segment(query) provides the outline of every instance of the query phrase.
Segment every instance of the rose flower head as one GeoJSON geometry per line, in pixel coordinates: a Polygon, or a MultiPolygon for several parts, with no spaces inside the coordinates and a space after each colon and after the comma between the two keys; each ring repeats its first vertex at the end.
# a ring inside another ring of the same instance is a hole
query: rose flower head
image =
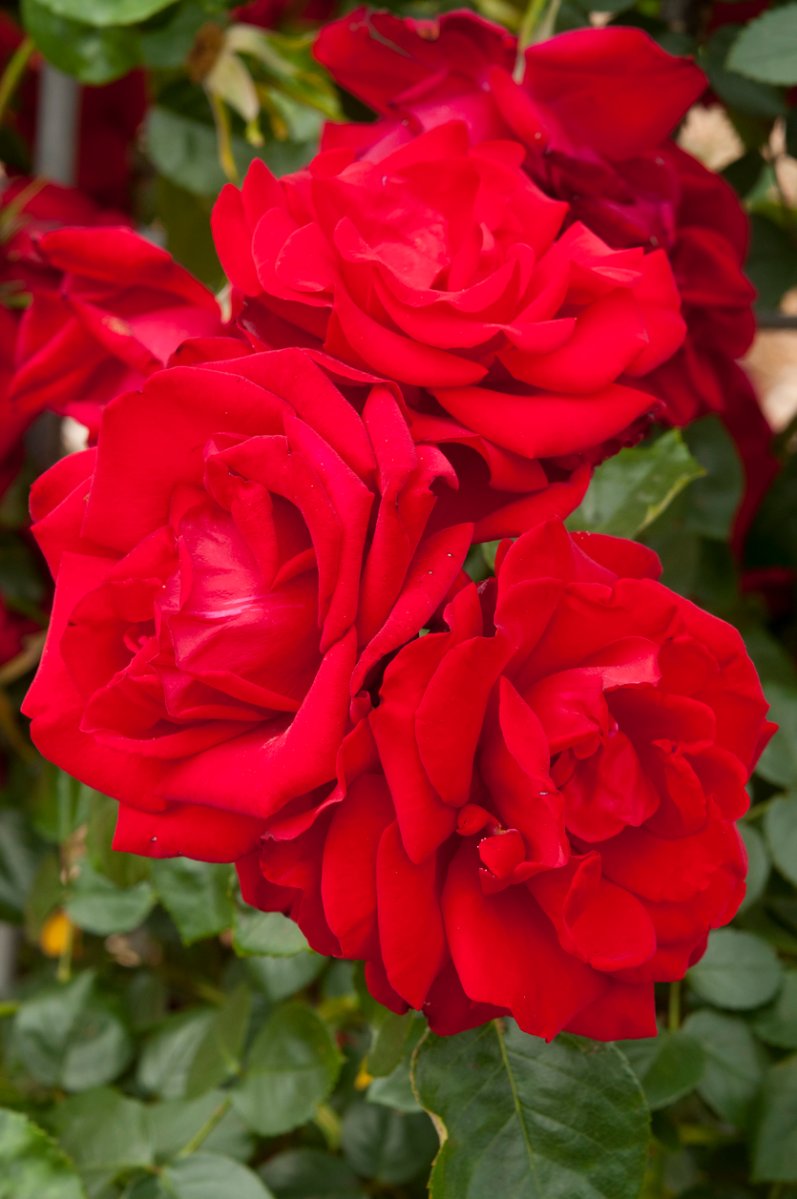
{"type": "Polygon", "coordinates": [[[165,251],[126,227],[66,228],[42,234],[35,242],[40,262],[60,276],[59,288],[36,291],[20,325],[11,398],[18,410],[32,416],[47,408],[75,418],[96,433],[102,408],[114,396],[140,385],[149,374],[165,365],[180,345],[188,339],[213,336],[222,332],[221,312],[213,295],[165,251]]]}
{"type": "Polygon", "coordinates": [[[653,983],[678,979],[704,952],[709,931],[731,920],[744,893],[745,852],[734,823],[747,808],[746,781],[771,731],[759,682],[737,631],[659,584],[656,555],[638,544],[600,535],[569,534],[558,521],[537,526],[499,554],[495,580],[460,590],[445,611],[445,626],[402,647],[386,667],[367,720],[374,747],[348,781],[346,794],[296,840],[270,836],[239,866],[245,895],[255,904],[291,911],[314,945],[336,938],[340,955],[365,959],[368,984],[376,997],[394,1009],[421,1008],[439,1033],[459,1032],[497,1014],[512,1015],[526,1032],[549,1038],[564,1030],[602,1039],[655,1035],[653,983]]]}
{"type": "Polygon", "coordinates": [[[32,494],[34,532],[56,579],[54,611],[40,667],[26,701],[34,741],[47,758],[120,802],[116,847],[146,854],[230,861],[256,845],[265,819],[280,816],[294,829],[335,790],[337,753],[349,726],[351,693],[379,660],[418,633],[452,587],[470,545],[470,525],[426,533],[437,490],[453,483],[450,464],[436,449],[414,446],[393,393],[383,385],[367,388],[360,412],[341,394],[334,380],[303,351],[293,349],[167,369],[152,376],[140,392],[117,396],[104,410],[97,446],[64,459],[37,481],[32,494]]]}
{"type": "Polygon", "coordinates": [[[471,143],[466,124],[453,120],[385,153],[382,146],[358,159],[349,148],[319,154],[308,169],[276,180],[261,161],[254,161],[241,190],[225,187],[214,211],[214,234],[222,262],[242,304],[241,325],[258,345],[300,340],[402,385],[416,438],[444,442],[454,431],[527,461],[591,451],[648,411],[653,403],[640,378],[675,352],[684,335],[678,295],[665,255],[636,248],[615,252],[579,222],[562,231],[567,206],[544,195],[523,170],[523,148],[507,141],[471,143]]]}

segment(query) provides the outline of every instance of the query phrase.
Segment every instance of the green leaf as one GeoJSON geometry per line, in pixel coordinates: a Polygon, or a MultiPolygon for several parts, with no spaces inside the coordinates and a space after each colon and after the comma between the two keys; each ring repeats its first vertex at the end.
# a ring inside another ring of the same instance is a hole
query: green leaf
{"type": "Polygon", "coordinates": [[[759,1007],[773,999],[782,984],[783,974],[781,965],[773,948],[754,934],[733,929],[722,929],[712,934],[707,951],[701,961],[690,970],[687,977],[690,985],[701,998],[718,1007],[733,1010],[746,1010],[759,1007]]]}
{"type": "Polygon", "coordinates": [[[683,434],[688,449],[703,471],[703,477],[696,480],[679,502],[678,507],[685,528],[701,537],[723,542],[727,541],[735,515],[744,492],[744,475],[736,447],[729,433],[718,417],[709,416],[693,423],[683,434]]]}
{"type": "Polygon", "coordinates": [[[703,1009],[690,1015],[684,1023],[683,1031],[701,1044],[704,1056],[704,1070],[696,1089],[703,1100],[722,1118],[739,1127],[744,1127],[747,1123],[767,1065],[767,1056],[742,1018],[703,1009]]]}
{"type": "Polygon", "coordinates": [[[142,62],[147,67],[162,70],[182,67],[192,48],[197,34],[202,25],[216,17],[221,17],[225,10],[223,0],[182,0],[177,4],[169,0],[171,6],[161,12],[157,22],[150,22],[141,30],[140,37],[142,62]]]}
{"type": "Polygon", "coordinates": [[[784,877],[797,887],[797,795],[775,799],[764,817],[764,827],[769,849],[776,867],[784,877]]]}
{"type": "Polygon", "coordinates": [[[273,1003],[278,1003],[302,990],[316,979],[326,966],[326,959],[312,952],[307,952],[284,958],[270,957],[248,957],[245,962],[247,973],[256,987],[273,1003]]]}
{"type": "Polygon", "coordinates": [[[20,922],[23,916],[27,899],[40,862],[43,846],[31,831],[30,826],[21,813],[10,809],[0,810],[0,918],[7,921],[20,922]]]}
{"type": "Polygon", "coordinates": [[[96,993],[94,975],[85,971],[68,984],[45,986],[22,1004],[14,1019],[12,1038],[14,1056],[24,1067],[32,1078],[43,1085],[73,1091],[85,1090],[115,1079],[126,1067],[132,1055],[132,1043],[124,1024],[113,1008],[96,993]]]}
{"type": "Polygon", "coordinates": [[[369,1073],[376,1077],[385,1076],[393,1072],[403,1058],[407,1044],[414,1031],[420,1026],[421,1022],[415,1020],[415,1012],[407,1012],[401,1016],[383,1009],[378,1023],[374,1029],[372,1043],[367,1056],[367,1068],[369,1073]]]}
{"type": "Polygon", "coordinates": [[[234,1106],[246,1123],[261,1136],[274,1136],[289,1131],[310,1119],[315,1109],[329,1094],[340,1071],[341,1057],[328,1028],[311,1008],[295,1004],[274,1011],[252,1044],[243,1078],[232,1094],[234,1106]]]}
{"type": "Polygon", "coordinates": [[[137,1075],[138,1084],[147,1093],[157,1095],[165,1099],[183,1098],[185,1093],[193,1060],[215,1017],[215,1010],[207,1008],[195,1008],[170,1017],[145,1042],[138,1064],[137,1075]]]}
{"type": "Polygon", "coordinates": [[[60,845],[88,820],[93,792],[67,773],[45,762],[34,796],[34,824],[38,832],[48,840],[60,845]]]}
{"type": "Polygon", "coordinates": [[[367,1199],[357,1177],[344,1161],[322,1151],[311,1149],[292,1149],[278,1154],[265,1163],[260,1169],[261,1176],[278,1199],[367,1199]]]}
{"type": "Polygon", "coordinates": [[[668,1106],[694,1090],[702,1075],[704,1066],[704,1056],[700,1043],[683,1030],[660,1032],[657,1037],[618,1043],[620,1048],[640,1081],[649,1106],[653,1110],[668,1106]]]}
{"type": "Polygon", "coordinates": [[[742,822],[738,827],[744,843],[748,858],[748,864],[747,887],[745,897],[739,909],[740,913],[745,911],[756,903],[764,893],[770,873],[770,859],[764,839],[756,827],[749,823],[742,822]]]}
{"type": "Polygon", "coordinates": [[[0,1109],[0,1199],[85,1199],[85,1192],[73,1166],[60,1148],[37,1126],[20,1113],[0,1109]]]}
{"type": "Polygon", "coordinates": [[[68,915],[76,925],[84,930],[101,936],[132,931],[143,923],[155,903],[154,893],[149,883],[144,881],[124,889],[117,886],[105,876],[96,872],[85,860],[81,865],[79,874],[71,886],[65,906],[68,915]]]}
{"type": "Polygon", "coordinates": [[[153,881],[159,898],[171,916],[185,945],[218,934],[231,927],[233,916],[233,907],[231,897],[232,874],[230,866],[205,863],[183,858],[157,860],[153,864],[153,881]]]}
{"type": "Polygon", "coordinates": [[[202,1152],[192,1155],[167,1167],[158,1178],[150,1178],[139,1181],[126,1195],[126,1199],[220,1199],[228,1196],[235,1199],[274,1199],[272,1194],[254,1172],[233,1159],[215,1154],[202,1152]]]}
{"type": "Polygon", "coordinates": [[[777,786],[797,788],[797,689],[771,680],[762,672],[766,696],[770,704],[769,717],[778,724],[778,728],[762,755],[756,768],[756,773],[769,782],[777,786]]]}
{"type": "Polygon", "coordinates": [[[54,1107],[53,1118],[59,1141],[73,1159],[90,1190],[98,1187],[131,1169],[152,1166],[153,1155],[144,1105],[109,1088],[100,1088],[70,1098],[54,1107]]]}
{"type": "Polygon", "coordinates": [[[421,1101],[447,1131],[431,1177],[431,1199],[480,1199],[500,1195],[521,1195],[526,1199],[596,1199],[600,1196],[636,1197],[642,1185],[650,1120],[640,1086],[618,1048],[560,1036],[552,1045],[520,1032],[514,1024],[495,1021],[477,1031],[450,1038],[428,1037],[416,1055],[415,1084],[421,1101]]]}
{"type": "Polygon", "coordinates": [[[251,1011],[252,995],[246,986],[241,985],[234,990],[216,1013],[197,1049],[189,1070],[185,1090],[187,1097],[196,1096],[224,1082],[239,1070],[241,1063],[241,1056],[251,1011]]]}
{"type": "Polygon", "coordinates": [[[712,90],[732,109],[738,109],[747,114],[772,120],[785,112],[784,97],[770,84],[755,81],[728,68],[726,64],[729,52],[742,26],[729,24],[721,27],[712,34],[705,47],[702,64],[707,73],[712,90]]]}
{"type": "Polygon", "coordinates": [[[751,243],[746,265],[746,272],[758,292],[757,309],[769,312],[778,308],[784,294],[797,284],[797,257],[794,239],[786,230],[764,215],[754,213],[751,217],[751,243]]]}
{"type": "Polygon", "coordinates": [[[734,43],[727,60],[728,68],[748,77],[767,83],[788,85],[797,83],[797,4],[792,3],[763,14],[744,28],[734,43]]]}
{"type": "Polygon", "coordinates": [[[771,1068],[764,1079],[752,1143],[752,1177],[755,1182],[797,1181],[797,1138],[794,1134],[797,1127],[797,1057],[793,1056],[771,1068]]]}
{"type": "Polygon", "coordinates": [[[137,31],[122,27],[97,28],[83,22],[56,15],[42,0],[21,0],[21,15],[25,28],[35,43],[37,48],[50,63],[85,84],[97,85],[107,83],[125,74],[139,64],[139,49],[137,31]]]}
{"type": "Polygon", "coordinates": [[[41,0],[42,5],[55,15],[96,27],[121,26],[136,24],[171,6],[177,0],[41,0]]]}
{"type": "Polygon", "coordinates": [[[119,806],[115,800],[89,788],[84,789],[88,793],[89,813],[85,844],[88,861],[97,873],[103,875],[120,888],[128,888],[150,876],[152,867],[151,861],[141,856],[113,850],[113,839],[117,822],[119,806]]]}
{"type": "Polygon", "coordinates": [[[219,1112],[225,1105],[228,1109],[202,1142],[203,1150],[242,1160],[250,1158],[254,1139],[236,1113],[229,1109],[229,1095],[226,1091],[212,1090],[194,1099],[167,1100],[146,1107],[147,1117],[154,1154],[158,1161],[167,1161],[177,1156],[208,1123],[218,1118],[219,1112]]]}
{"type": "Polygon", "coordinates": [[[360,1102],[347,1107],[342,1126],[342,1148],[348,1164],[360,1174],[385,1186],[400,1186],[427,1173],[437,1148],[437,1138],[432,1124],[425,1113],[404,1113],[390,1110],[386,1107],[360,1102]]]}
{"type": "Polygon", "coordinates": [[[566,522],[569,528],[627,537],[634,537],[654,521],[689,483],[703,474],[703,470],[691,455],[679,431],[671,430],[649,445],[624,449],[597,468],[584,500],[566,522]]]}
{"type": "Polygon", "coordinates": [[[366,1093],[367,1102],[378,1104],[405,1113],[422,1111],[413,1090],[409,1061],[402,1061],[388,1076],[378,1077],[369,1086],[366,1093]]]}
{"type": "Polygon", "coordinates": [[[289,957],[308,950],[309,946],[302,932],[294,922],[279,912],[260,912],[250,909],[236,909],[233,930],[233,947],[239,956],[265,955],[279,957],[289,957]]]}
{"type": "Polygon", "coordinates": [[[797,1050],[797,969],[786,970],[782,988],[773,1004],[757,1013],[753,1020],[753,1027],[757,1035],[765,1042],[778,1048],[797,1050]]]}

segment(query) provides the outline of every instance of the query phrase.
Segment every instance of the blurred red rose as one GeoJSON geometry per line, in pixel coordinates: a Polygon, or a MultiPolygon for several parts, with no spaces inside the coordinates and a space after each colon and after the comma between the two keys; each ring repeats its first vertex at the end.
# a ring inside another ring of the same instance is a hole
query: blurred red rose
{"type": "Polygon", "coordinates": [[[748,243],[748,220],[727,182],[665,139],[705,89],[703,73],[689,60],[668,55],[640,30],[617,28],[576,30],[529,47],[524,53],[522,79],[512,78],[518,45],[508,33],[470,13],[448,13],[435,20],[415,21],[360,9],[321,31],[314,52],[340,84],[377,111],[384,118],[373,125],[327,126],[323,145],[373,154],[375,143],[391,149],[453,118],[467,122],[473,140],[513,137],[524,148],[525,169],[546,194],[568,202],[571,220],[580,221],[614,248],[659,247],[667,253],[683,300],[687,336],[682,349],[644,384],[658,396],[656,418],[681,426],[708,412],[720,413],[736,439],[749,489],[737,521],[736,544],[741,542],[751,514],[778,467],[768,445],[772,435],[748,381],[734,361],[748,349],[754,333],[753,290],[742,271],[748,243]]]}
{"type": "Polygon", "coordinates": [[[754,667],[736,630],[658,584],[656,555],[636,543],[591,534],[570,534],[553,522],[530,531],[499,556],[495,581],[461,590],[445,611],[446,627],[404,646],[388,665],[367,721],[374,742],[370,760],[362,754],[341,803],[325,809],[299,839],[278,830],[239,866],[248,902],[293,913],[312,943],[364,961],[373,995],[396,1010],[423,1008],[437,1032],[454,1033],[498,1014],[511,1014],[526,1032],[550,1038],[563,1029],[601,1039],[655,1035],[653,983],[680,978],[705,950],[708,932],[732,919],[744,892],[745,853],[734,823],[747,808],[745,783],[772,729],[754,667]]]}
{"type": "Polygon", "coordinates": [[[35,240],[39,263],[58,274],[58,290],[36,290],[20,324],[11,400],[21,413],[33,415],[47,408],[71,416],[96,431],[103,406],[116,395],[141,385],[144,378],[165,364],[183,341],[222,332],[220,308],[212,294],[164,251],[125,227],[105,227],[90,229],[67,228],[43,234],[35,240]]]}
{"type": "Polygon", "coordinates": [[[451,121],[384,155],[376,151],[355,162],[348,150],[320,154],[307,170],[276,180],[261,161],[254,162],[241,190],[224,188],[213,215],[214,233],[221,260],[243,303],[240,324],[259,345],[305,342],[402,385],[417,440],[480,443],[481,458],[510,453],[518,463],[592,453],[652,408],[652,397],[636,382],[675,352],[684,334],[677,293],[663,252],[613,251],[578,222],[559,235],[567,206],[546,198],[522,169],[518,144],[498,142],[470,146],[464,124],[451,121]]]}
{"type": "Polygon", "coordinates": [[[53,617],[39,671],[26,702],[34,741],[45,757],[121,802],[116,848],[159,856],[181,853],[206,860],[231,860],[255,846],[266,818],[276,815],[294,832],[314,816],[335,788],[337,753],[349,725],[349,701],[373,666],[420,630],[450,590],[470,546],[470,525],[426,535],[437,489],[451,485],[452,468],[437,450],[414,447],[394,394],[383,385],[371,387],[359,413],[305,352],[294,349],[160,371],[139,392],[121,395],[105,408],[97,447],[64,459],[36,482],[31,496],[36,536],[56,579],[53,617]]]}
{"type": "MultiPolygon", "coordinates": [[[[135,140],[147,110],[147,85],[144,71],[136,70],[113,82],[100,86],[85,86],[80,89],[80,106],[75,183],[82,192],[99,204],[127,211],[131,209],[135,140]]],[[[31,61],[21,84],[11,122],[31,156],[37,128],[40,59],[37,54],[31,61]]],[[[0,12],[0,71],[23,41],[23,33],[7,14],[0,12]]]]}

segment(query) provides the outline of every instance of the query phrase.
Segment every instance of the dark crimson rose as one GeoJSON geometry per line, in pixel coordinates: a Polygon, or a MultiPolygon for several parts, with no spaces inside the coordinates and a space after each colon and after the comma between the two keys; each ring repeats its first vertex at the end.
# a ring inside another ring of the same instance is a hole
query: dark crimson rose
{"type": "Polygon", "coordinates": [[[748,223],[739,201],[725,181],[665,139],[705,89],[703,73],[689,60],[668,55],[640,30],[617,28],[576,30],[526,48],[521,80],[513,78],[518,45],[508,33],[468,12],[448,13],[435,20],[415,21],[361,9],[322,30],[314,53],[340,83],[383,117],[372,126],[327,126],[323,145],[374,156],[380,145],[387,152],[454,118],[466,122],[473,140],[514,138],[523,149],[525,170],[546,194],[568,202],[571,216],[616,249],[655,246],[667,252],[682,299],[687,336],[682,349],[645,380],[645,387],[656,395],[655,417],[680,426],[708,412],[720,413],[736,441],[747,479],[747,491],[735,528],[737,549],[762,494],[778,467],[770,447],[771,433],[748,380],[734,361],[748,349],[754,333],[753,291],[742,270],[748,242],[748,223]]]}
{"type": "Polygon", "coordinates": [[[383,385],[370,387],[359,412],[308,354],[294,349],[166,369],[105,407],[97,447],[64,459],[37,481],[31,494],[35,535],[56,578],[54,610],[41,665],[26,702],[34,742],[51,761],[121,802],[116,847],[156,856],[181,854],[212,861],[232,860],[255,847],[267,817],[295,835],[335,793],[338,750],[349,727],[351,699],[380,659],[417,634],[450,591],[470,545],[470,524],[426,535],[437,492],[454,482],[449,462],[434,448],[414,446],[393,392],[383,385]]]}
{"type": "Polygon", "coordinates": [[[45,233],[35,240],[40,263],[58,274],[58,289],[36,290],[20,326],[11,399],[20,412],[33,415],[47,408],[72,416],[96,432],[102,407],[117,394],[139,386],[147,376],[164,365],[184,340],[218,334],[223,326],[215,297],[164,251],[125,227],[105,227],[90,229],[67,228],[45,233]]]}
{"type": "Polygon", "coordinates": [[[535,527],[499,554],[495,580],[460,590],[445,611],[445,627],[407,644],[388,663],[366,724],[374,745],[349,773],[345,798],[327,809],[299,839],[267,833],[260,849],[239,865],[245,895],[254,905],[291,911],[313,943],[366,962],[366,977],[374,996],[395,1009],[423,1008],[437,1032],[454,1033],[498,1014],[511,1014],[526,1032],[550,1038],[562,1030],[604,1039],[655,1035],[653,983],[678,979],[704,952],[709,931],[731,920],[744,893],[745,853],[734,823],[747,808],[746,781],[771,731],[759,682],[737,631],[659,584],[657,557],[639,544],[587,533],[570,535],[559,522],[535,527]]]}
{"type": "Polygon", "coordinates": [[[214,233],[223,265],[244,303],[241,325],[263,345],[303,339],[348,362],[402,383],[417,437],[444,442],[464,436],[527,461],[583,453],[620,434],[651,407],[652,399],[636,382],[675,351],[684,336],[678,298],[665,255],[636,249],[615,252],[578,222],[559,234],[567,206],[546,198],[523,170],[521,147],[508,141],[470,145],[465,124],[452,121],[383,154],[384,146],[356,161],[348,149],[319,155],[307,170],[276,180],[260,160],[253,163],[242,190],[226,187],[214,211],[214,233]]]}

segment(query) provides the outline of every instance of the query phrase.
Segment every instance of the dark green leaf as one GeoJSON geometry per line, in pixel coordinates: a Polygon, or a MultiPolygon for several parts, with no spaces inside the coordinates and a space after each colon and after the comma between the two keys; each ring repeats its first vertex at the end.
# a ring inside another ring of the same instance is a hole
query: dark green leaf
{"type": "Polygon", "coordinates": [[[704,1066],[704,1056],[700,1043],[683,1030],[660,1032],[657,1037],[635,1041],[622,1042],[619,1046],[640,1081],[649,1106],[653,1110],[670,1105],[694,1090],[702,1075],[704,1066]]]}
{"type": "Polygon", "coordinates": [[[21,13],[24,26],[45,58],[55,66],[85,84],[106,84],[128,72],[139,63],[138,31],[123,27],[97,28],[85,23],[57,15],[40,0],[22,0],[21,13]]]}
{"type": "Polygon", "coordinates": [[[97,873],[85,860],[81,866],[79,875],[71,885],[65,905],[67,913],[75,924],[86,931],[102,936],[130,931],[141,925],[153,907],[155,900],[154,892],[148,882],[143,881],[124,889],[117,886],[104,875],[97,873]]]}
{"type": "Polygon", "coordinates": [[[286,916],[278,912],[259,912],[252,909],[238,909],[235,913],[235,920],[233,928],[233,947],[240,956],[261,956],[289,957],[309,949],[306,939],[296,924],[286,916]]]}
{"type": "Polygon", "coordinates": [[[14,810],[0,810],[0,919],[19,923],[23,916],[27,899],[38,868],[43,846],[34,835],[22,814],[14,810]]]}
{"type": "Polygon", "coordinates": [[[197,1051],[214,1019],[215,1013],[212,1009],[195,1008],[171,1017],[146,1040],[138,1063],[137,1080],[144,1091],[168,1099],[182,1098],[185,1094],[190,1070],[197,1051]]]}
{"type": "Polygon", "coordinates": [[[770,873],[770,858],[763,838],[758,830],[753,824],[742,822],[739,826],[739,831],[744,842],[748,857],[748,864],[747,887],[745,897],[739,910],[743,912],[754,905],[764,892],[770,873]]]}
{"type": "Polygon", "coordinates": [[[239,1070],[241,1062],[241,1055],[250,1016],[252,995],[246,986],[240,985],[230,994],[224,1004],[216,1013],[197,1049],[189,1070],[185,1090],[187,1097],[196,1096],[222,1083],[239,1070]]]}
{"type": "Polygon", "coordinates": [[[753,189],[761,177],[765,164],[761,154],[756,148],[747,151],[739,158],[725,167],[721,174],[732,187],[740,197],[746,197],[753,189]]]}
{"type": "Polygon", "coordinates": [[[385,1076],[391,1073],[401,1061],[405,1053],[405,1048],[418,1023],[413,1012],[397,1015],[385,1009],[373,1031],[372,1043],[367,1056],[367,1068],[369,1073],[376,1077],[385,1076]]]}
{"type": "Polygon", "coordinates": [[[477,1031],[450,1038],[429,1037],[418,1049],[415,1072],[416,1089],[424,1106],[439,1119],[448,1134],[433,1167],[431,1199],[479,1199],[483,1197],[523,1195],[524,1199],[595,1199],[599,1196],[635,1197],[641,1188],[648,1140],[648,1111],[638,1082],[618,1048],[560,1036],[552,1045],[520,1032],[514,1024],[495,1021],[477,1031]]]}
{"type": "Polygon", "coordinates": [[[784,294],[797,284],[797,256],[794,239],[782,227],[763,215],[753,214],[751,218],[751,244],[746,266],[746,271],[758,292],[757,308],[764,311],[777,309],[784,294]]]}
{"type": "Polygon", "coordinates": [[[48,763],[44,763],[40,780],[34,796],[34,825],[43,837],[58,844],[63,843],[83,824],[88,820],[93,792],[71,776],[48,763]]]}
{"type": "Polygon", "coordinates": [[[42,5],[55,15],[97,27],[133,25],[143,21],[162,10],[174,4],[177,0],[41,0],[42,5]]]}
{"type": "Polygon", "coordinates": [[[218,934],[230,927],[233,917],[233,907],[230,895],[232,880],[231,867],[195,861],[185,858],[159,860],[153,863],[153,881],[159,898],[171,916],[185,945],[218,934]]]}
{"type": "Polygon", "coordinates": [[[740,25],[724,25],[713,33],[706,45],[702,64],[708,75],[712,90],[730,107],[751,115],[772,120],[785,112],[785,104],[782,94],[769,83],[755,81],[731,69],[726,64],[728,54],[740,30],[740,25]]]}
{"type": "Polygon", "coordinates": [[[789,85],[797,82],[797,4],[792,3],[763,14],[744,28],[734,43],[727,60],[728,68],[748,77],[767,83],[789,85]]]}
{"type": "Polygon", "coordinates": [[[64,1153],[39,1127],[17,1112],[0,1110],[0,1199],[85,1199],[85,1193],[79,1178],[64,1153]]]}
{"type": "Polygon", "coordinates": [[[235,1160],[202,1151],[167,1167],[158,1179],[145,1179],[129,1193],[127,1199],[223,1199],[273,1199],[272,1195],[256,1174],[235,1160]]]}
{"type": "Polygon", "coordinates": [[[376,1078],[368,1088],[366,1095],[368,1101],[402,1112],[416,1112],[422,1110],[413,1091],[409,1061],[402,1061],[389,1075],[376,1078]]]}
{"type": "Polygon", "coordinates": [[[650,445],[624,449],[597,468],[582,504],[566,521],[569,528],[633,538],[655,520],[689,482],[701,476],[703,471],[699,464],[693,459],[678,430],[671,430],[650,445]]]}
{"type": "Polygon", "coordinates": [[[236,1110],[253,1130],[264,1136],[274,1136],[292,1129],[310,1119],[316,1107],[331,1091],[340,1070],[341,1057],[328,1028],[312,1009],[296,1004],[279,1009],[272,1014],[255,1039],[249,1053],[245,1073],[232,1095],[236,1110]]]}
{"type": "Polygon", "coordinates": [[[797,969],[786,970],[782,989],[773,1004],[757,1013],[753,1021],[753,1027],[757,1035],[766,1042],[779,1048],[797,1050],[797,969]]]}
{"type": "Polygon", "coordinates": [[[770,705],[769,717],[778,724],[778,729],[765,749],[755,770],[760,776],[776,786],[797,788],[797,690],[790,685],[786,685],[770,680],[762,671],[765,687],[765,692],[770,705]]]}
{"type": "Polygon", "coordinates": [[[56,1106],[53,1116],[59,1141],[73,1159],[90,1189],[112,1179],[133,1168],[150,1166],[153,1162],[153,1153],[147,1125],[146,1110],[143,1105],[109,1088],[100,1088],[70,1098],[56,1106]]]}
{"type": "Polygon", "coordinates": [[[740,1018],[708,1010],[703,1010],[690,1015],[684,1023],[683,1030],[702,1046],[705,1060],[703,1075],[697,1087],[698,1093],[718,1115],[739,1127],[746,1125],[767,1064],[766,1055],[756,1041],[747,1024],[740,1018]]]}
{"type": "MultiPolygon", "coordinates": [[[[229,1094],[220,1090],[213,1090],[191,1100],[179,1099],[160,1102],[147,1107],[147,1119],[155,1156],[158,1161],[171,1160],[190,1143],[193,1137],[215,1119],[224,1105],[229,1105],[229,1094]]],[[[202,1142],[203,1150],[244,1160],[252,1154],[253,1138],[235,1112],[228,1110],[202,1142]]]]}
{"type": "Polygon", "coordinates": [[[437,1149],[437,1138],[433,1127],[426,1113],[404,1113],[390,1110],[382,1106],[362,1102],[352,1104],[345,1112],[342,1129],[342,1148],[348,1163],[359,1174],[387,1186],[400,1186],[427,1172],[437,1149]]]}
{"type": "Polygon", "coordinates": [[[20,1007],[13,1024],[13,1048],[15,1057],[35,1080],[43,1085],[78,1091],[98,1086],[117,1077],[127,1065],[132,1054],[132,1044],[125,1026],[114,1010],[96,992],[94,976],[87,972],[79,975],[70,983],[63,985],[49,985],[39,990],[20,1007]]]}
{"type": "Polygon", "coordinates": [[[136,855],[115,851],[112,846],[118,815],[118,802],[90,788],[84,788],[88,794],[89,812],[85,843],[88,861],[95,871],[105,876],[120,888],[128,888],[150,876],[152,864],[149,859],[136,855]]]}
{"type": "Polygon", "coordinates": [[[142,62],[147,67],[161,70],[178,68],[183,65],[192,48],[199,29],[208,21],[224,13],[223,0],[183,0],[179,3],[169,0],[170,7],[160,13],[157,22],[150,22],[141,30],[140,39],[142,62]]]}
{"type": "Polygon", "coordinates": [[[797,1057],[793,1056],[771,1068],[764,1079],[757,1115],[752,1144],[752,1173],[754,1182],[797,1181],[797,1138],[794,1133],[797,1128],[797,1057]]]}
{"type": "Polygon", "coordinates": [[[260,1174],[277,1199],[366,1199],[365,1193],[360,1186],[357,1177],[345,1162],[319,1150],[307,1149],[293,1149],[277,1154],[261,1167],[260,1174]]]}
{"type": "Polygon", "coordinates": [[[744,492],[744,475],[736,447],[726,428],[716,416],[709,416],[693,423],[683,434],[690,452],[704,472],[702,477],[697,479],[678,503],[679,516],[683,513],[684,528],[702,537],[723,542],[727,541],[735,515],[744,492]]]}
{"type": "Polygon", "coordinates": [[[797,887],[797,795],[775,799],[764,818],[764,825],[769,849],[775,864],[781,874],[797,887]]]}
{"type": "Polygon", "coordinates": [[[733,1010],[746,1010],[758,1007],[772,1000],[781,986],[783,972],[775,951],[770,945],[753,934],[733,929],[722,929],[712,934],[707,951],[701,961],[688,972],[689,985],[706,1001],[718,1007],[733,1010]]]}

